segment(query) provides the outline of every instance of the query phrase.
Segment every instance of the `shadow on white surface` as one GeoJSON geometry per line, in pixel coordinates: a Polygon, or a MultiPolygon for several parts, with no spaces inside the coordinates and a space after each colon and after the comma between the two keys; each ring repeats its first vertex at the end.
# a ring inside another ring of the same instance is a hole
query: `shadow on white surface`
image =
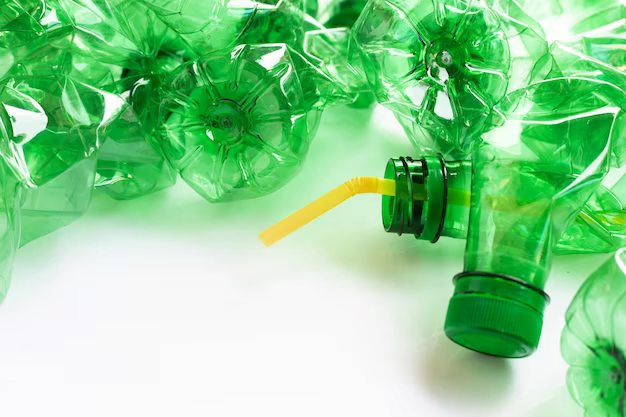
{"type": "Polygon", "coordinates": [[[474,410],[488,409],[503,402],[512,389],[514,377],[510,361],[480,354],[458,346],[449,341],[442,332],[431,348],[427,348],[424,354],[420,355],[419,374],[430,393],[445,403],[461,406],[468,412],[474,410]]]}

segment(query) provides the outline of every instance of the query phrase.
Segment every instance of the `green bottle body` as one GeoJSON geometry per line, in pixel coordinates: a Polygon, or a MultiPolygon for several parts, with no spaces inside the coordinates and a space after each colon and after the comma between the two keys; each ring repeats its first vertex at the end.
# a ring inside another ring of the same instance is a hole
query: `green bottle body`
{"type": "MultiPolygon", "coordinates": [[[[593,78],[604,83],[589,91],[590,94],[601,97],[605,100],[614,103],[622,108],[626,108],[626,78],[623,67],[615,67],[598,59],[585,55],[579,44],[579,39],[569,42],[556,42],[550,47],[550,52],[535,69],[537,78],[541,74],[547,78],[580,79],[589,78],[592,73],[593,78]]],[[[626,162],[626,136],[622,133],[625,129],[626,119],[622,113],[617,123],[616,130],[618,134],[612,139],[611,148],[612,157],[611,162],[612,166],[622,167],[626,162]]],[[[609,51],[605,57],[609,62],[613,59],[620,60],[619,56],[624,52],[617,42],[611,46],[607,46],[609,51]]],[[[544,141],[536,139],[535,143],[539,144],[544,141]]],[[[622,39],[623,35],[617,38],[622,39]]]]}
{"type": "Polygon", "coordinates": [[[524,357],[532,354],[539,344],[544,310],[549,301],[544,289],[549,276],[555,247],[562,236],[601,184],[610,167],[612,142],[622,110],[602,92],[603,83],[586,79],[581,80],[557,78],[534,84],[507,97],[496,106],[495,110],[500,120],[498,127],[482,136],[482,142],[475,148],[470,217],[463,272],[455,277],[455,291],[449,305],[445,326],[446,334],[457,343],[480,352],[503,357],[524,357]]]}

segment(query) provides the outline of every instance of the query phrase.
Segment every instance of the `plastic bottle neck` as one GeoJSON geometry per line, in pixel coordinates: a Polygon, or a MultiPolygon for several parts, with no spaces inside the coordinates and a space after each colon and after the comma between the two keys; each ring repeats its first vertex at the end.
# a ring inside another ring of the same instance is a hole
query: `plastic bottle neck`
{"type": "Polygon", "coordinates": [[[446,219],[450,212],[449,205],[453,202],[469,205],[469,199],[471,183],[468,178],[471,174],[470,163],[447,162],[440,156],[428,156],[417,160],[407,157],[390,159],[386,167],[385,178],[396,180],[396,196],[383,196],[382,206],[383,222],[384,227],[387,232],[400,234],[411,233],[418,239],[428,240],[434,243],[442,236],[448,236],[446,225],[446,219]],[[459,171],[467,171],[467,175],[460,174],[459,171]]]}

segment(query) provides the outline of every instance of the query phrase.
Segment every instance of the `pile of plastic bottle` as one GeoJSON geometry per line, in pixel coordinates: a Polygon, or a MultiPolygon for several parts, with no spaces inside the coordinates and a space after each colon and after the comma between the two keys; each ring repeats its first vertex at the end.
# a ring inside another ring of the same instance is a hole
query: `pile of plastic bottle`
{"type": "MultiPolygon", "coordinates": [[[[390,159],[382,178],[357,177],[259,235],[268,246],[351,196],[365,192],[381,194],[384,230],[435,242],[442,236],[467,240],[464,269],[455,278],[444,330],[451,340],[470,349],[497,357],[522,358],[537,350],[548,296],[544,290],[555,254],[613,253],[626,245],[626,178],[608,182],[607,175],[626,164],[626,7],[621,0],[337,0],[321,8],[315,0],[240,1],[230,0],[0,0],[0,298],[4,297],[9,285],[14,255],[18,247],[74,221],[87,210],[95,187],[117,199],[132,199],[172,186],[179,177],[210,203],[267,196],[296,176],[313,141],[323,111],[345,104],[368,111],[376,102],[392,111],[416,150],[414,155],[390,159]]],[[[626,416],[626,329],[617,327],[626,322],[626,252],[619,251],[581,287],[568,312],[561,353],[571,366],[568,377],[569,390],[590,416],[626,416]]]]}

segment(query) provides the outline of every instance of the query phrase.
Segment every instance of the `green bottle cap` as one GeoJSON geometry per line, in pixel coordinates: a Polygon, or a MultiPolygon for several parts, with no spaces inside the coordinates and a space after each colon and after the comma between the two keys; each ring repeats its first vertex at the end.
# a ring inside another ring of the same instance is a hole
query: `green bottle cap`
{"type": "Polygon", "coordinates": [[[455,277],[455,292],[449,303],[445,326],[446,335],[454,342],[469,349],[488,355],[509,358],[521,358],[531,355],[537,348],[541,333],[544,307],[549,303],[549,296],[540,289],[520,280],[502,275],[483,272],[465,272],[455,277]]]}

